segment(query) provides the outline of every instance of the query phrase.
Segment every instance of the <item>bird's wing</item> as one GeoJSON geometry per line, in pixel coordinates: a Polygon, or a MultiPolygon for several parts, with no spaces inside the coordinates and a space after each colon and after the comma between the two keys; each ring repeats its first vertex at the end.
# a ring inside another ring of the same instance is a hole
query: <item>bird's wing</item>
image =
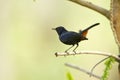
{"type": "Polygon", "coordinates": [[[80,35],[79,34],[75,32],[70,31],[68,32],[67,32],[61,35],[60,38],[61,41],[66,44],[71,44],[69,45],[74,44],[75,44],[79,42],[80,40],[80,35]]]}

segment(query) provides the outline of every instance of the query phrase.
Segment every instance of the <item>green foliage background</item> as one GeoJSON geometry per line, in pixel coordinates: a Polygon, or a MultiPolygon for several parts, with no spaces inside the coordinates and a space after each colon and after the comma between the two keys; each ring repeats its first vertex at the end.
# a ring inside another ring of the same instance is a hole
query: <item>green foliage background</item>
{"type": "MultiPolygon", "coordinates": [[[[97,80],[92,77],[91,79],[88,75],[87,75],[81,72],[65,67],[64,64],[66,62],[75,64],[85,68],[85,69],[90,70],[95,63],[96,63],[104,57],[100,56],[90,55],[84,55],[65,57],[58,57],[56,58],[54,54],[56,52],[61,52],[68,48],[69,46],[62,44],[58,39],[56,32],[50,29],[61,25],[68,29],[69,30],[78,31],[79,29],[83,29],[97,22],[101,22],[101,25],[96,27],[89,32],[88,36],[89,40],[80,43],[80,47],[76,50],[95,50],[111,52],[112,53],[117,54],[118,52],[110,26],[110,22],[104,17],[98,13],[93,11],[89,9],[78,5],[74,3],[70,2],[66,0],[34,0],[36,1],[30,0],[0,0],[0,66],[0,80],[66,80],[66,71],[70,71],[74,77],[74,80],[94,80],[92,79],[97,80]]],[[[101,6],[107,9],[109,9],[110,5],[110,0],[90,0],[90,2],[92,2],[97,5],[101,6]]],[[[110,74],[110,80],[118,80],[117,64],[115,64],[112,69],[110,74]]],[[[101,64],[96,68],[94,72],[95,74],[102,75],[104,68],[104,64],[101,64]]]]}

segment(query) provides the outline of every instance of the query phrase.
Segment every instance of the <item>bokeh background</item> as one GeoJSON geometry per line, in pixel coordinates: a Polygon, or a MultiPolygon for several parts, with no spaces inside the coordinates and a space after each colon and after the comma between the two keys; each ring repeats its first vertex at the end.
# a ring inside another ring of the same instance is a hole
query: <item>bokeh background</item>
{"type": "MultiPolygon", "coordinates": [[[[68,29],[69,30],[76,31],[76,32],[81,29],[83,29],[93,24],[98,22],[102,24],[90,30],[89,34],[87,36],[90,40],[81,42],[79,47],[77,51],[85,50],[98,51],[103,51],[110,52],[117,55],[118,51],[117,46],[114,40],[113,34],[110,26],[110,22],[105,17],[98,13],[94,11],[66,0],[34,0],[36,1],[30,0],[0,0],[0,80],[67,80],[66,75],[67,72],[70,72],[74,78],[74,80],[97,80],[82,72],[69,68],[64,65],[64,63],[69,63],[77,65],[84,68],[84,69],[89,70],[99,61],[106,57],[94,55],[80,55],[76,56],[60,57],[55,57],[54,53],[57,52],[62,52],[70,46],[65,45],[63,44],[59,41],[57,33],[50,29],[61,25],[68,29]]],[[[110,0],[88,0],[91,2],[97,5],[107,9],[109,10],[110,8],[110,0]]],[[[108,80],[119,80],[118,77],[117,64],[116,62],[113,66],[112,70],[110,72],[110,79],[108,80]]],[[[101,76],[105,67],[103,62],[96,69],[95,67],[94,73],[101,76]]]]}

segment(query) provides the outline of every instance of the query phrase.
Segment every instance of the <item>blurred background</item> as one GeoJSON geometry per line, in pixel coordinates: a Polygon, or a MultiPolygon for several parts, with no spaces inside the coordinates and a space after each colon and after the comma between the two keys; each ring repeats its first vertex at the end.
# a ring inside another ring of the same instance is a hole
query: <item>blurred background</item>
{"type": "MultiPolygon", "coordinates": [[[[112,32],[110,25],[110,22],[105,17],[98,13],[94,11],[66,0],[34,0],[36,1],[30,0],[0,0],[0,80],[67,80],[66,75],[67,72],[70,72],[74,78],[74,80],[97,80],[82,72],[69,68],[64,65],[64,63],[69,63],[77,65],[84,68],[84,69],[89,70],[98,62],[102,59],[106,57],[102,56],[94,55],[81,55],[73,56],[61,57],[57,57],[53,54],[56,52],[62,52],[71,46],[68,46],[63,44],[59,41],[57,33],[51,29],[61,25],[65,27],[65,28],[69,30],[76,31],[76,32],[81,29],[84,29],[89,26],[93,24],[98,22],[102,24],[90,30],[88,35],[86,36],[90,39],[87,41],[80,42],[80,45],[78,49],[77,47],[77,51],[83,51],[81,50],[90,51],[88,50],[95,51],[103,51],[110,52],[117,55],[118,51],[112,32]]],[[[109,10],[110,8],[110,0],[88,0],[91,2],[97,5],[107,9],[109,10]]],[[[117,64],[116,62],[113,66],[112,70],[110,72],[110,79],[108,80],[119,80],[118,77],[117,64]]],[[[95,67],[94,73],[101,76],[105,67],[103,62],[96,69],[95,67]]]]}

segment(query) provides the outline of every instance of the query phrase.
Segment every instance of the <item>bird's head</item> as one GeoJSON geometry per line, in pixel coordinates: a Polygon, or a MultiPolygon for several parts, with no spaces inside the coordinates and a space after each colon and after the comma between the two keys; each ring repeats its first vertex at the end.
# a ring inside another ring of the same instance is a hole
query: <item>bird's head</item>
{"type": "Polygon", "coordinates": [[[57,30],[55,31],[59,34],[57,35],[60,35],[65,32],[67,32],[67,30],[62,26],[58,26],[60,27],[52,28],[52,30],[57,30]]]}

